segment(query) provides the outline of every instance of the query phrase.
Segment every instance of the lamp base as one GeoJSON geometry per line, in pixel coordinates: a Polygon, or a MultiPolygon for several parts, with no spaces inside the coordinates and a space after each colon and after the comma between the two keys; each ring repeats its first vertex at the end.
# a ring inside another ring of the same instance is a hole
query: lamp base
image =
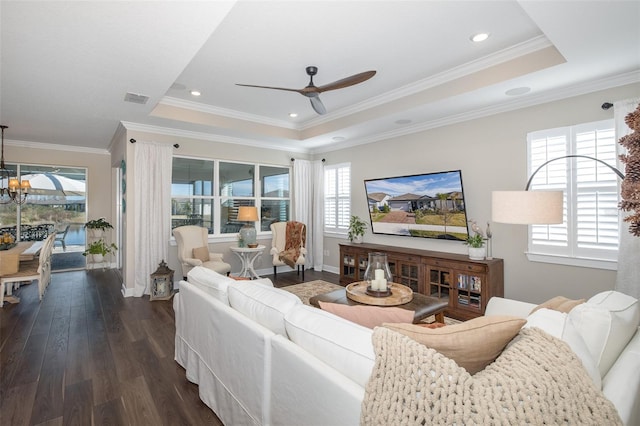
{"type": "Polygon", "coordinates": [[[246,224],[241,228],[239,232],[242,239],[245,245],[254,244],[256,243],[256,230],[254,226],[246,224]]]}

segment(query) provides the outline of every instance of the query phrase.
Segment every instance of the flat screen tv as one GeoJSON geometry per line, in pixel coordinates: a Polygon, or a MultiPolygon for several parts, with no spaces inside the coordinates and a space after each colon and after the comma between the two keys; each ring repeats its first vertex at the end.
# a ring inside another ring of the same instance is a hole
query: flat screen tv
{"type": "Polygon", "coordinates": [[[468,230],[461,170],[364,180],[365,188],[373,234],[381,234],[464,241],[468,238],[468,230]]]}

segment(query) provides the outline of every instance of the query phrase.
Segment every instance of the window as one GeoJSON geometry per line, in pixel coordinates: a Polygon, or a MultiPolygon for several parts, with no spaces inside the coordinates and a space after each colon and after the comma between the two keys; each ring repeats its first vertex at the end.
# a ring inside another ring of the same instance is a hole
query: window
{"type": "MultiPolygon", "coordinates": [[[[569,158],[553,161],[539,170],[531,184],[531,190],[564,190],[564,223],[557,225],[532,225],[529,229],[529,256],[531,260],[614,269],[617,257],[619,226],[619,183],[617,175],[608,167],[594,160],[585,158],[569,158]]],[[[616,168],[616,142],[613,119],[598,122],[535,132],[528,134],[528,161],[529,175],[547,161],[568,155],[583,155],[599,159],[616,168]]]]}
{"type": "Polygon", "coordinates": [[[346,233],[348,229],[351,214],[350,203],[350,191],[351,187],[350,176],[350,164],[341,164],[333,166],[325,166],[324,177],[324,212],[325,232],[346,233]]]}
{"type": "Polygon", "coordinates": [[[269,231],[270,223],[289,220],[289,186],[290,168],[283,167],[190,158],[173,157],[172,186],[172,228],[184,225],[194,225],[206,227],[210,235],[229,235],[238,233],[244,223],[237,221],[238,207],[243,206],[257,206],[260,212],[260,231],[269,231]]]}

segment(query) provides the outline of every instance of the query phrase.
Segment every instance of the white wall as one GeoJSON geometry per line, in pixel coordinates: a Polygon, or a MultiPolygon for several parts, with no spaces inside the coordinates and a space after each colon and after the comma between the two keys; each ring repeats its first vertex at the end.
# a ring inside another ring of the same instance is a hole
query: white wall
{"type": "MultiPolygon", "coordinates": [[[[462,174],[468,218],[477,220],[484,227],[491,217],[491,191],[496,190],[523,190],[527,181],[526,150],[526,134],[532,131],[612,118],[613,110],[601,110],[601,104],[640,95],[640,85],[636,84],[577,97],[422,132],[376,143],[325,153],[319,156],[327,159],[327,165],[350,161],[352,165],[352,202],[353,214],[369,219],[363,181],[367,179],[461,169],[462,174]]],[[[615,271],[563,266],[528,261],[524,253],[527,247],[527,227],[519,225],[492,224],[494,257],[503,258],[505,266],[505,296],[536,303],[558,295],[574,298],[589,297],[597,292],[614,288],[615,271]]],[[[467,247],[460,242],[378,235],[372,235],[370,229],[363,241],[375,243],[459,253],[466,253],[467,247]]],[[[325,237],[325,250],[329,249],[330,255],[325,257],[325,263],[334,266],[339,264],[339,239],[325,237]]]]}

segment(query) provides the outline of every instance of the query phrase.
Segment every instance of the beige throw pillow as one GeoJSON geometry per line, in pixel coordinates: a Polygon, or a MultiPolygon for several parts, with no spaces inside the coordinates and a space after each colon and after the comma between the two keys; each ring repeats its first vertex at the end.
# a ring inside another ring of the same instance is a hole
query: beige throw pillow
{"type": "Polygon", "coordinates": [[[576,306],[584,303],[587,299],[582,299],[574,300],[561,296],[557,296],[539,305],[532,310],[529,314],[532,314],[538,310],[544,308],[553,310],[558,311],[563,313],[567,313],[576,306]]]}
{"type": "Polygon", "coordinates": [[[385,307],[358,305],[346,305],[319,301],[320,308],[324,310],[345,319],[368,328],[373,328],[387,322],[412,324],[416,311],[395,307],[385,307]]]}
{"type": "Polygon", "coordinates": [[[525,319],[509,316],[490,316],[476,318],[462,323],[434,329],[427,328],[411,324],[393,324],[385,323],[383,326],[407,336],[428,347],[432,348],[455,361],[458,365],[466,369],[471,375],[483,369],[497,358],[509,342],[515,337],[526,322],[525,319]]]}
{"type": "Polygon", "coordinates": [[[202,261],[202,262],[206,262],[210,260],[208,247],[204,246],[205,247],[199,247],[192,250],[193,257],[202,261]]]}

